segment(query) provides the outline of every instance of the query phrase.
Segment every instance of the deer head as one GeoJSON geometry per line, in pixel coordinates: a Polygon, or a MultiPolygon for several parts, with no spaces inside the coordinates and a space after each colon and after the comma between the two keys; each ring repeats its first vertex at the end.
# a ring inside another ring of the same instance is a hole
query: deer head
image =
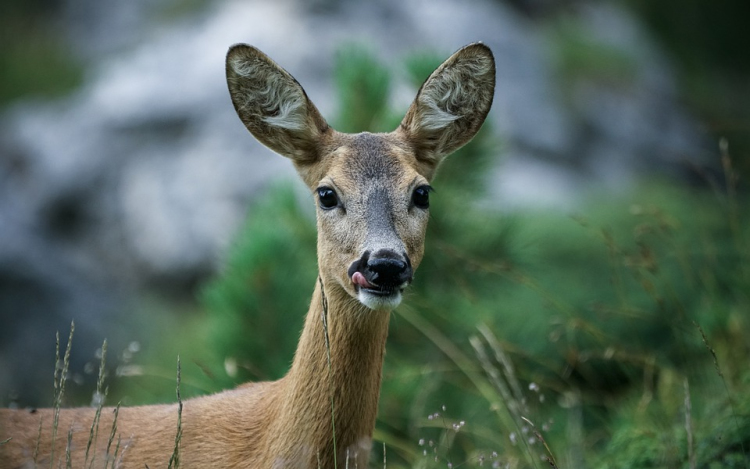
{"type": "Polygon", "coordinates": [[[235,45],[229,51],[226,64],[227,79],[232,101],[240,118],[250,132],[262,143],[272,150],[291,159],[302,178],[314,195],[317,203],[318,259],[321,279],[328,288],[339,288],[368,308],[375,310],[391,310],[400,303],[403,290],[412,282],[413,274],[423,256],[424,241],[429,212],[430,182],[443,159],[473,138],[485,120],[493,99],[495,79],[495,66],[491,50],[482,44],[476,43],[463,48],[449,58],[427,78],[398,128],[390,133],[380,134],[367,133],[351,134],[340,133],[330,127],[295,79],[259,50],[247,45],[235,45]]]}

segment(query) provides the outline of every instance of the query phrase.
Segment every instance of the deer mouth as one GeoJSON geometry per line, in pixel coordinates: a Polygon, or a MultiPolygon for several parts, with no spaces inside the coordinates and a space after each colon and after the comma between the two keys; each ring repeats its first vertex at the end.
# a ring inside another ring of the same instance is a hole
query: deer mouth
{"type": "Polygon", "coordinates": [[[357,271],[351,277],[352,282],[359,290],[363,290],[369,293],[381,296],[389,296],[399,292],[404,289],[391,286],[380,286],[370,282],[362,273],[357,271]]]}
{"type": "Polygon", "coordinates": [[[357,271],[351,276],[351,280],[355,287],[359,301],[364,305],[373,310],[391,310],[400,304],[402,297],[402,292],[405,286],[389,286],[391,285],[381,286],[369,281],[362,272],[357,271]]]}
{"type": "Polygon", "coordinates": [[[349,279],[354,287],[357,297],[361,303],[371,309],[378,310],[392,310],[401,303],[403,291],[412,280],[413,270],[406,254],[399,254],[392,250],[382,249],[372,254],[366,250],[361,258],[351,264],[348,270],[349,279]]]}

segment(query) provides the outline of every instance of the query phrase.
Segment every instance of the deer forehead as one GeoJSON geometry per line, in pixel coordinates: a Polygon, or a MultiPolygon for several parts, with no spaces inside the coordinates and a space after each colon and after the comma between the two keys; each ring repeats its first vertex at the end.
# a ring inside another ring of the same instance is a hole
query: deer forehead
{"type": "Polygon", "coordinates": [[[410,186],[420,183],[426,184],[427,180],[418,173],[416,158],[408,146],[393,134],[378,134],[363,133],[354,135],[348,135],[342,140],[341,144],[326,157],[326,170],[321,176],[319,184],[332,183],[346,196],[353,197],[357,195],[365,196],[375,191],[379,192],[400,193],[408,190],[410,186]]]}

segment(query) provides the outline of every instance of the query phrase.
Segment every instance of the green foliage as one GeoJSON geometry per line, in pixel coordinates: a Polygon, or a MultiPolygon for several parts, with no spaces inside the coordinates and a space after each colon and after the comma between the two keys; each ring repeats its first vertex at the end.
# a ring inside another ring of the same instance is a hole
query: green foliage
{"type": "Polygon", "coordinates": [[[59,38],[60,33],[54,26],[55,5],[42,0],[6,0],[0,8],[0,40],[3,45],[0,50],[0,104],[4,104],[25,96],[59,96],[73,89],[81,83],[83,76],[82,65],[76,61],[70,52],[63,47],[59,38]]]}
{"type": "Polygon", "coordinates": [[[750,40],[750,32],[747,27],[747,19],[750,15],[750,5],[742,0],[730,0],[717,4],[695,0],[667,0],[659,2],[652,2],[648,0],[625,0],[624,3],[633,9],[654,31],[668,46],[682,63],[692,68],[750,72],[750,63],[747,59],[747,51],[745,46],[750,40]]]}
{"type": "Polygon", "coordinates": [[[230,359],[239,365],[238,376],[232,376],[240,381],[264,379],[278,379],[287,370],[294,352],[316,276],[315,227],[312,213],[301,209],[295,193],[290,187],[280,186],[270,190],[268,196],[251,209],[251,217],[229,252],[225,269],[220,278],[207,285],[202,294],[202,300],[212,315],[210,319],[212,346],[224,360],[230,359]]]}
{"type": "MultiPolygon", "coordinates": [[[[623,405],[618,411],[618,420],[611,439],[598,457],[599,467],[607,468],[646,468],[653,467],[746,468],[748,462],[747,455],[750,431],[750,396],[746,381],[732,399],[720,398],[707,399],[703,396],[691,396],[692,391],[686,381],[671,384],[669,377],[677,377],[674,371],[666,371],[667,378],[660,377],[657,384],[657,403],[636,402],[623,405]],[[685,405],[685,399],[693,400],[692,409],[685,405]],[[706,405],[694,408],[695,403],[706,405]]],[[[716,387],[713,391],[726,397],[726,391],[716,387]]]]}
{"type": "Polygon", "coordinates": [[[632,56],[627,52],[611,44],[597,41],[590,36],[580,21],[566,16],[562,16],[548,26],[548,37],[554,62],[565,89],[571,88],[576,81],[583,80],[623,86],[632,84],[638,71],[636,58],[632,56]]]}
{"type": "Polygon", "coordinates": [[[416,88],[419,88],[431,73],[442,63],[445,58],[437,54],[428,52],[422,52],[420,53],[416,53],[408,57],[404,61],[404,68],[410,83],[416,88]]]}
{"type": "Polygon", "coordinates": [[[387,107],[390,90],[390,75],[387,69],[365,48],[358,46],[350,46],[342,49],[336,54],[335,74],[340,106],[339,114],[333,125],[339,131],[352,133],[365,131],[378,132],[393,130],[388,125],[387,107]]]}
{"type": "Polygon", "coordinates": [[[683,97],[699,114],[709,132],[718,138],[726,137],[734,148],[735,163],[746,178],[750,173],[750,126],[746,125],[750,118],[750,60],[748,60],[747,45],[750,41],[750,29],[747,24],[750,16],[750,3],[743,0],[728,0],[721,2],[710,2],[699,0],[625,0],[621,2],[638,16],[673,59],[675,68],[681,73],[679,77],[683,97]]]}
{"type": "MultiPolygon", "coordinates": [[[[643,183],[630,195],[599,194],[575,216],[543,211],[503,214],[480,202],[487,164],[497,152],[498,143],[487,127],[475,140],[447,161],[436,179],[424,259],[404,303],[392,317],[376,438],[387,444],[388,467],[445,467],[448,463],[508,467],[604,467],[608,468],[691,467],[691,457],[698,467],[744,467],[750,445],[750,388],[747,369],[750,297],[750,225],[741,208],[748,205],[744,199],[662,183],[643,183]]],[[[251,218],[229,254],[225,272],[205,289],[202,299],[209,312],[206,321],[221,362],[229,356],[241,366],[227,381],[279,377],[288,368],[315,281],[315,233],[311,212],[302,209],[292,189],[277,189],[251,210],[251,218]]],[[[339,63],[342,109],[358,114],[341,119],[359,125],[386,121],[399,112],[387,109],[389,76],[372,58],[351,57],[339,63]],[[370,73],[378,90],[367,97],[358,92],[370,73]]],[[[425,55],[408,62],[413,84],[419,84],[435,64],[425,55]]]]}
{"type": "Polygon", "coordinates": [[[162,21],[172,21],[195,15],[208,9],[212,4],[213,0],[170,0],[153,5],[153,11],[152,18],[162,21]]]}

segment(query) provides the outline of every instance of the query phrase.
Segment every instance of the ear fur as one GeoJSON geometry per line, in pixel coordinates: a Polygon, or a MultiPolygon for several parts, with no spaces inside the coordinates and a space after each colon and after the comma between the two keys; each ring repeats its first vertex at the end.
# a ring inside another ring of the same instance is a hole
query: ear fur
{"type": "Polygon", "coordinates": [[[421,87],[400,126],[400,130],[406,132],[407,138],[416,146],[418,159],[435,169],[444,157],[458,149],[472,139],[483,123],[490,109],[494,97],[495,77],[495,63],[491,50],[483,44],[475,43],[464,47],[452,55],[430,75],[421,87]]]}
{"type": "Polygon", "coordinates": [[[262,143],[274,151],[299,163],[311,162],[318,157],[317,147],[323,134],[329,129],[328,125],[299,84],[292,76],[257,48],[244,44],[237,44],[230,48],[226,58],[226,74],[228,87],[233,104],[238,115],[249,131],[262,143]]]}

